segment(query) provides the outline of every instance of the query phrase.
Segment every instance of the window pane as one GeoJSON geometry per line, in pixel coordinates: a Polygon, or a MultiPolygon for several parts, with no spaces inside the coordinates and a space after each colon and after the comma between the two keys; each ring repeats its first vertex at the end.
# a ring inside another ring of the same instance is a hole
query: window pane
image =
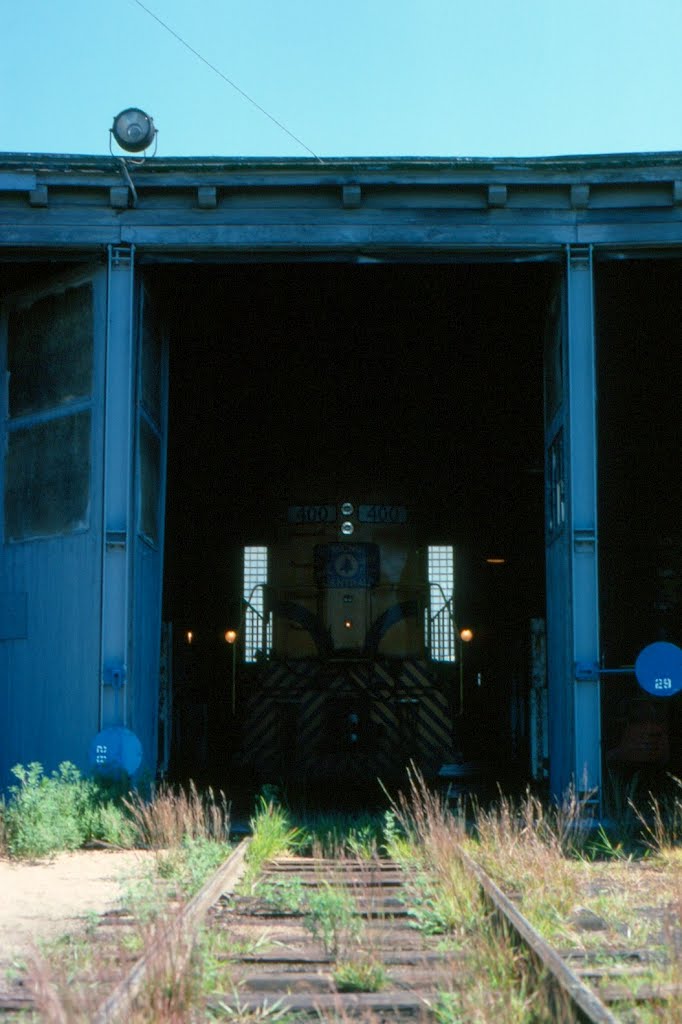
{"type": "Polygon", "coordinates": [[[161,423],[162,373],[162,346],[159,327],[155,315],[154,308],[150,303],[145,292],[142,332],[141,361],[141,401],[148,413],[157,425],[161,423]]]}
{"type": "Polygon", "coordinates": [[[146,537],[155,543],[158,541],[159,529],[159,514],[161,475],[161,450],[159,438],[144,418],[140,416],[140,517],[139,530],[146,537]]]}
{"type": "Polygon", "coordinates": [[[548,480],[549,498],[547,511],[548,517],[548,529],[550,534],[556,533],[562,528],[566,518],[565,507],[565,480],[563,434],[563,427],[557,433],[548,450],[548,480]]]}
{"type": "Polygon", "coordinates": [[[244,634],[243,641],[244,661],[253,662],[258,660],[259,653],[265,655],[272,641],[271,623],[265,616],[264,588],[268,581],[268,548],[263,546],[247,546],[244,550],[244,564],[243,587],[244,612],[243,625],[244,634]]]}
{"type": "Polygon", "coordinates": [[[544,365],[545,387],[545,420],[548,425],[558,410],[563,400],[564,378],[561,309],[560,297],[557,293],[552,303],[550,311],[550,325],[545,345],[544,365]]]}
{"type": "Polygon", "coordinates": [[[66,533],[87,527],[89,522],[89,499],[91,460],[91,416],[88,411],[73,415],[58,417],[48,422],[9,432],[6,461],[5,514],[5,540],[20,540],[66,533]]]}
{"type": "Polygon", "coordinates": [[[454,593],[454,554],[453,547],[448,545],[437,545],[428,547],[428,571],[430,595],[430,636],[431,656],[434,661],[452,662],[456,660],[456,646],[453,613],[451,603],[454,593]]]}
{"type": "Polygon", "coordinates": [[[92,285],[86,284],[36,300],[30,307],[15,310],[9,315],[8,334],[9,405],[10,416],[14,417],[57,407],[72,400],[89,397],[92,389],[93,365],[93,328],[92,285]]]}

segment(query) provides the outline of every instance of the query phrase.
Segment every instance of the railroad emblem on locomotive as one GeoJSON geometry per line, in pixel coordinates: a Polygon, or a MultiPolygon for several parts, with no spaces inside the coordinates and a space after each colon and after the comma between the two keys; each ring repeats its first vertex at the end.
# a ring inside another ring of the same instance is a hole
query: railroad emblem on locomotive
{"type": "Polygon", "coordinates": [[[344,553],[336,558],[334,564],[334,570],[338,576],[350,580],[357,575],[360,565],[356,557],[349,553],[344,553]]]}
{"type": "Polygon", "coordinates": [[[361,588],[377,586],[379,577],[379,555],[376,545],[369,543],[348,543],[343,542],[317,545],[315,549],[315,570],[317,585],[323,588],[361,588]]]}

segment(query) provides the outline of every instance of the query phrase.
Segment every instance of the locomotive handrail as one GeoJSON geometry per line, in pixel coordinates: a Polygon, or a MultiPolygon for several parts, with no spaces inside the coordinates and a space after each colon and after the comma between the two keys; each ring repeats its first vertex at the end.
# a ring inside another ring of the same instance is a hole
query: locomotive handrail
{"type": "Polygon", "coordinates": [[[262,591],[263,595],[263,608],[266,609],[266,594],[269,587],[268,583],[259,582],[253,586],[249,594],[248,598],[243,598],[242,622],[245,621],[247,611],[252,611],[260,621],[261,641],[261,649],[267,656],[267,629],[269,613],[261,613],[252,603],[252,599],[257,591],[262,591]]]}
{"type": "MultiPolygon", "coordinates": [[[[244,643],[243,634],[247,611],[251,611],[257,618],[261,620],[262,638],[262,648],[265,652],[267,644],[267,619],[252,603],[252,599],[257,590],[262,589],[265,597],[265,590],[266,584],[258,583],[252,587],[248,597],[242,597],[240,618],[237,632],[237,636],[242,638],[242,644],[244,643]]],[[[232,714],[235,715],[236,703],[236,643],[233,642],[232,657],[231,690],[231,696],[232,714]]]]}
{"type": "MultiPolygon", "coordinates": [[[[429,649],[431,649],[431,625],[445,612],[452,626],[454,638],[459,637],[459,631],[452,608],[453,595],[447,597],[441,584],[437,582],[429,582],[427,585],[430,597],[431,588],[435,588],[439,591],[444,605],[433,615],[429,614],[429,649]]],[[[457,642],[455,638],[454,649],[457,654],[457,642]]]]}
{"type": "Polygon", "coordinates": [[[459,707],[458,716],[462,716],[464,712],[464,692],[463,657],[464,647],[459,628],[455,619],[452,607],[453,595],[447,597],[440,583],[434,582],[428,584],[430,597],[430,588],[437,588],[443,601],[443,605],[433,616],[429,613],[428,620],[428,648],[432,658],[432,642],[434,622],[446,615],[449,620],[452,628],[453,652],[459,668],[459,707]]]}

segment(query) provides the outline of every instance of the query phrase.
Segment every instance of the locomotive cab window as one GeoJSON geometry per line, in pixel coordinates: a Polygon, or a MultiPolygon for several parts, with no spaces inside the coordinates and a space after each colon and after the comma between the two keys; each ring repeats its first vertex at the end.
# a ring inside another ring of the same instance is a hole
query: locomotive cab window
{"type": "Polygon", "coordinates": [[[453,547],[449,545],[428,546],[429,615],[429,643],[432,660],[442,662],[454,662],[456,658],[456,649],[454,615],[452,605],[454,593],[454,556],[453,547]]]}
{"type": "Polygon", "coordinates": [[[268,583],[268,549],[264,546],[246,546],[244,550],[243,574],[243,657],[246,663],[255,663],[261,656],[265,656],[271,645],[271,623],[266,615],[265,600],[265,589],[268,583]]]}

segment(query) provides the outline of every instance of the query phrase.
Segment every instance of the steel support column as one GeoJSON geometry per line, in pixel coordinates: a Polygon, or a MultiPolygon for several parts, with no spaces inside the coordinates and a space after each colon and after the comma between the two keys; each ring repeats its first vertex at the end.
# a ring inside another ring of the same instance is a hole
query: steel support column
{"type": "Polygon", "coordinates": [[[132,580],[134,433],[135,402],[133,297],[134,291],[134,247],[110,247],[108,258],[105,388],[103,538],[102,573],[101,674],[100,728],[127,724],[127,689],[130,660],[130,635],[132,580]]]}
{"type": "Polygon", "coordinates": [[[596,384],[592,254],[591,246],[568,245],[567,250],[567,334],[569,457],[568,490],[568,522],[570,530],[571,600],[571,633],[574,697],[573,706],[574,746],[572,760],[572,773],[577,788],[601,792],[601,740],[599,664],[599,605],[598,601],[596,437],[596,384]]]}

